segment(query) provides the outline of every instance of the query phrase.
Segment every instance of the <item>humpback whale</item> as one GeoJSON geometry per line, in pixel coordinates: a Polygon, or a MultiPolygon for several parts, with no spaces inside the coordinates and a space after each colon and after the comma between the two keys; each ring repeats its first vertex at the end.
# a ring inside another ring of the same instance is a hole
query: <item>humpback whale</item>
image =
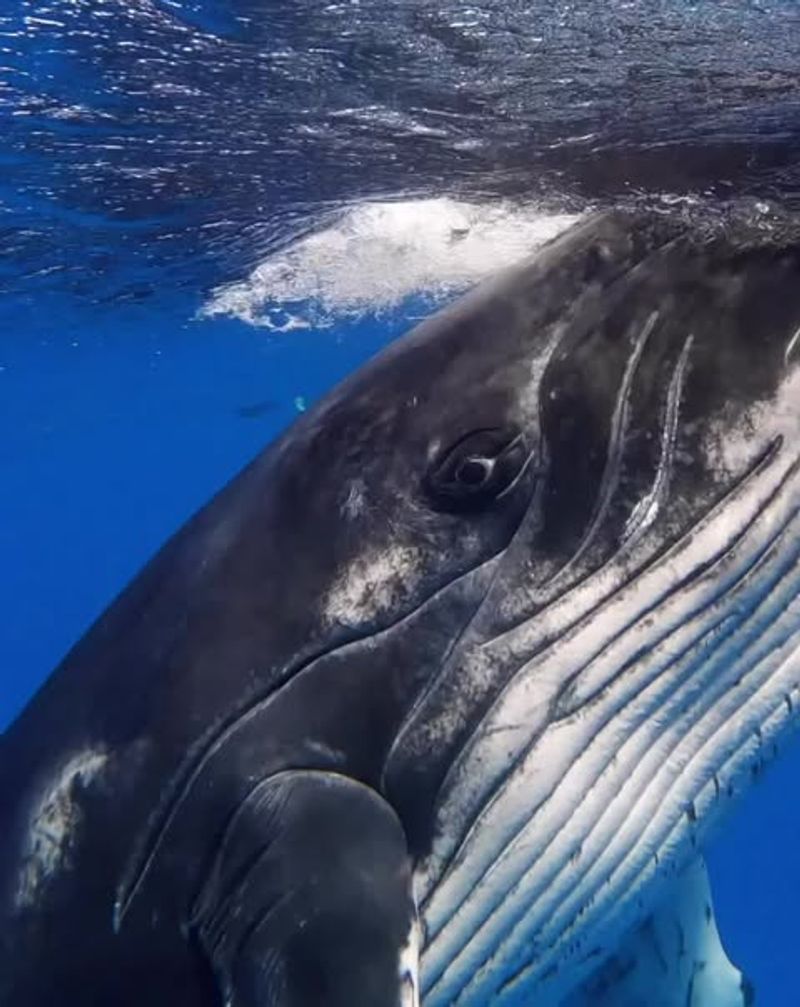
{"type": "Polygon", "coordinates": [[[525,261],[476,288],[393,344],[302,415],[168,543],[82,639],[0,740],[0,997],[2,1007],[96,1006],[397,1007],[533,1003],[541,1007],[744,1007],[754,992],[721,947],[702,855],[710,834],[789,737],[800,701],[800,230],[790,218],[689,220],[657,213],[616,211],[589,217],[525,261]]]}

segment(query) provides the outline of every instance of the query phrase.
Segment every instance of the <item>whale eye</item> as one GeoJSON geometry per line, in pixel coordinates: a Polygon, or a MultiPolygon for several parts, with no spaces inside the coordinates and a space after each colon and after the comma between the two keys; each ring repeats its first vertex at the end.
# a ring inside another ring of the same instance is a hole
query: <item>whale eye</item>
{"type": "Polygon", "coordinates": [[[453,475],[456,481],[468,487],[477,487],[486,483],[491,477],[496,460],[484,457],[470,456],[460,461],[453,475]]]}
{"type": "Polygon", "coordinates": [[[511,487],[523,470],[529,455],[523,436],[516,430],[482,429],[467,434],[436,457],[425,479],[425,491],[436,509],[457,512],[483,509],[511,487]]]}

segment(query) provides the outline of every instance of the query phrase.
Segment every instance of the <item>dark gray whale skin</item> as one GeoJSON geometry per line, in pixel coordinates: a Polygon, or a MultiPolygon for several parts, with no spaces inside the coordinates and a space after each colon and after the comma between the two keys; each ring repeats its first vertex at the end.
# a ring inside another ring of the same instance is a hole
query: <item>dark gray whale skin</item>
{"type": "Polygon", "coordinates": [[[395,343],[305,414],[172,539],[70,653],[0,741],[0,1001],[3,1007],[272,1005],[355,1004],[396,1007],[414,982],[399,961],[415,916],[409,876],[433,840],[438,789],[464,737],[503,685],[504,668],[468,692],[446,671],[476,623],[489,638],[522,615],[500,604],[500,596],[524,598],[524,587],[574,556],[592,520],[613,442],[615,407],[636,333],[656,312],[655,328],[639,365],[611,505],[604,509],[590,549],[580,549],[575,574],[597,568],[614,549],[630,512],[655,471],[658,436],[668,379],[691,331],[693,346],[667,514],[658,527],[668,545],[728,492],[733,481],[691,453],[692,438],[710,422],[731,422],[744,408],[771,397],[785,376],[791,340],[800,323],[800,241],[792,223],[719,225],[621,213],[590,217],[527,262],[484,284],[395,343]],[[435,724],[450,710],[445,728],[421,737],[419,710],[435,724]]]}

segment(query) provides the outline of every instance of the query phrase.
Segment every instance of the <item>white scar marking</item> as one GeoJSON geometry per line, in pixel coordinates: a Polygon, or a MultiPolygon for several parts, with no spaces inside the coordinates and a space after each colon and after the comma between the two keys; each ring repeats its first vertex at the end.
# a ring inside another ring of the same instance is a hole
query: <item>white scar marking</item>
{"type": "Polygon", "coordinates": [[[626,524],[624,535],[625,544],[629,546],[640,538],[655,521],[665,500],[673,465],[678,428],[681,399],[689,357],[694,337],[690,335],[685,342],[671,379],[668,391],[666,410],[661,436],[661,454],[655,480],[649,492],[637,503],[626,524]]]}
{"type": "Polygon", "coordinates": [[[788,366],[792,355],[797,346],[800,341],[800,327],[797,329],[791,338],[786,348],[784,356],[784,361],[788,366]]]}
{"type": "Polygon", "coordinates": [[[399,957],[399,975],[401,983],[401,1007],[419,1007],[419,958],[421,943],[421,929],[418,919],[415,914],[405,945],[401,949],[399,957]]]}
{"type": "Polygon", "coordinates": [[[354,624],[370,618],[388,609],[398,596],[405,593],[405,589],[417,566],[419,551],[413,547],[402,545],[393,545],[358,557],[344,570],[334,584],[324,604],[323,611],[328,620],[345,624],[354,624]]]}
{"type": "Polygon", "coordinates": [[[76,800],[75,788],[88,786],[103,769],[108,760],[108,754],[87,748],[67,761],[42,790],[32,809],[16,897],[17,908],[25,908],[34,904],[43,883],[68,862],[70,848],[81,819],[81,812],[76,800]]]}

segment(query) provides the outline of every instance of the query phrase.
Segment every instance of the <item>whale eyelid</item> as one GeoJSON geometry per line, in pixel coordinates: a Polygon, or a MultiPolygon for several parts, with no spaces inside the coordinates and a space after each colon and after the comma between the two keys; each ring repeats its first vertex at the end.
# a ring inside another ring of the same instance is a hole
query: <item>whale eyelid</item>
{"type": "MultiPolygon", "coordinates": [[[[539,463],[533,467],[532,474],[537,479],[544,477],[547,473],[548,469],[539,451],[534,447],[528,453],[526,459],[517,475],[512,481],[495,499],[500,500],[513,491],[526,474],[530,468],[534,458],[538,459],[539,463]]],[[[519,442],[524,442],[524,437],[521,433],[509,447],[509,449],[519,442]]]]}
{"type": "Polygon", "coordinates": [[[423,487],[434,508],[457,512],[480,510],[504,497],[517,485],[528,464],[532,451],[528,451],[525,432],[515,428],[510,429],[498,427],[476,429],[465,434],[443,452],[428,469],[423,479],[423,487]],[[459,479],[459,473],[466,464],[481,466],[483,478],[474,481],[459,479]]]}

